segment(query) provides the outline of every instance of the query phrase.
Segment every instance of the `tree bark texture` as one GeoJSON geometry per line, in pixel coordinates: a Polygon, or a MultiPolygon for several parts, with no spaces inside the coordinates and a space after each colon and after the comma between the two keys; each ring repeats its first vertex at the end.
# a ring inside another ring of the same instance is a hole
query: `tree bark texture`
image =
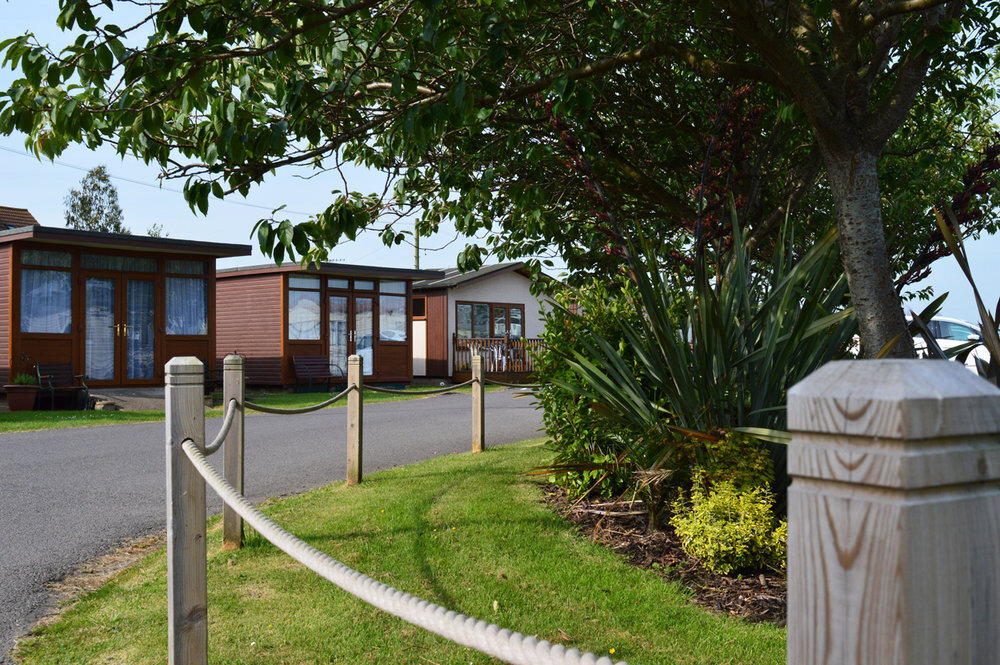
{"type": "Polygon", "coordinates": [[[888,258],[881,213],[876,154],[858,149],[851,154],[826,154],[830,186],[835,203],[842,258],[859,326],[862,345],[867,357],[872,358],[893,338],[902,333],[886,357],[915,357],[912,338],[907,332],[907,326],[893,282],[893,274],[888,258]]]}

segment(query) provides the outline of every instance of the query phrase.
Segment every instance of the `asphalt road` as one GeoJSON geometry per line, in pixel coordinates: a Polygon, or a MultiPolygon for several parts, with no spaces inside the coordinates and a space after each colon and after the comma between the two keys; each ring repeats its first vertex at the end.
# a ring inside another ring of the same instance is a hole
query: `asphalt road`
{"type": "MultiPolygon", "coordinates": [[[[165,529],[165,442],[163,422],[17,433],[0,435],[0,654],[6,654],[48,606],[47,582],[59,579],[79,565],[130,539],[165,529]]],[[[253,415],[246,418],[245,492],[256,503],[269,497],[290,495],[346,478],[346,408],[335,408],[298,416],[253,415]]],[[[471,396],[448,394],[424,399],[374,404],[365,407],[363,467],[364,474],[437,456],[471,449],[471,396]]],[[[486,445],[494,446],[540,436],[541,417],[530,398],[515,399],[511,391],[487,393],[486,445]]],[[[209,488],[209,513],[221,512],[221,502],[209,488]]],[[[219,418],[207,421],[207,436],[210,441],[222,424],[219,418]]],[[[0,656],[0,665],[13,663],[8,656],[0,656]]],[[[218,454],[209,459],[218,467],[222,456],[218,454]]]]}

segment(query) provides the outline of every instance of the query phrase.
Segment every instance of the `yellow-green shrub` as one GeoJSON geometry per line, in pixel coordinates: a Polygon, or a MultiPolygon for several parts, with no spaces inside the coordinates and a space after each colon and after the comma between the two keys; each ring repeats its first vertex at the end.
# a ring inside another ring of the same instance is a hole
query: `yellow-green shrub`
{"type": "Polygon", "coordinates": [[[678,500],[673,507],[673,515],[670,520],[687,553],[699,559],[710,571],[725,574],[735,571],[757,571],[767,568],[782,570],[785,566],[787,539],[787,524],[783,521],[776,523],[772,512],[773,496],[766,488],[760,487],[739,489],[729,480],[713,483],[706,492],[702,478],[702,472],[696,472],[689,502],[678,500]]]}

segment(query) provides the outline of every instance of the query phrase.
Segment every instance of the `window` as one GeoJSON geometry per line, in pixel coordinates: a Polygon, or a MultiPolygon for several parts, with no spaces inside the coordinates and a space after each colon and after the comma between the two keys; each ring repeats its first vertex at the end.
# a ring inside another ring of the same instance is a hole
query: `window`
{"type": "Polygon", "coordinates": [[[507,307],[495,306],[493,309],[494,334],[498,337],[505,336],[507,332],[507,307]]]}
{"type": "Polygon", "coordinates": [[[523,309],[521,308],[512,307],[510,310],[510,329],[509,333],[511,338],[521,338],[523,335],[523,309]]]}
{"type": "Polygon", "coordinates": [[[32,249],[23,249],[21,252],[21,263],[24,265],[70,268],[72,264],[72,255],[68,252],[53,251],[32,249]]]}
{"type": "Polygon", "coordinates": [[[395,281],[381,280],[379,284],[379,290],[383,293],[387,293],[405,295],[406,293],[406,281],[395,281]]]}
{"type": "Polygon", "coordinates": [[[320,280],[319,276],[290,275],[288,281],[289,285],[288,296],[288,340],[319,340],[321,332],[320,291],[320,280]]]}
{"type": "Polygon", "coordinates": [[[426,297],[415,297],[413,300],[413,319],[418,320],[426,319],[426,297]]]}
{"type": "MultiPolygon", "coordinates": [[[[165,312],[166,316],[165,331],[166,335],[208,335],[208,279],[194,275],[207,275],[209,263],[199,260],[166,259],[165,266],[168,275],[165,280],[165,312]]],[[[142,259],[151,262],[155,269],[156,259],[142,259]]],[[[137,269],[133,266],[125,269],[137,269]]]]}
{"type": "Polygon", "coordinates": [[[289,277],[289,288],[295,288],[319,290],[320,286],[320,278],[317,276],[291,275],[289,277]]]}
{"type": "Polygon", "coordinates": [[[517,305],[490,303],[460,303],[456,304],[456,333],[459,338],[480,338],[503,337],[508,335],[513,338],[519,338],[523,336],[523,305],[517,305]]]}
{"type": "Polygon", "coordinates": [[[71,273],[67,271],[31,269],[26,268],[21,270],[21,320],[20,324],[22,333],[48,333],[67,334],[71,332],[72,316],[72,284],[71,273]]]}
{"type": "Polygon", "coordinates": [[[355,280],[354,286],[355,290],[363,290],[370,291],[375,289],[374,281],[368,280],[355,280]]]}
{"type": "Polygon", "coordinates": [[[472,338],[472,305],[461,303],[457,305],[457,336],[460,338],[472,338]]]}
{"type": "Polygon", "coordinates": [[[166,272],[178,274],[199,275],[203,275],[207,274],[207,263],[203,261],[187,260],[167,260],[166,265],[166,272]]]}
{"type": "Polygon", "coordinates": [[[157,259],[146,257],[111,255],[83,254],[81,258],[81,264],[83,269],[97,270],[143,272],[158,272],[157,259]]]}
{"type": "Polygon", "coordinates": [[[970,335],[978,335],[978,331],[967,325],[946,321],[938,321],[939,330],[937,333],[937,338],[952,341],[968,341],[970,335]]]}
{"type": "Polygon", "coordinates": [[[381,295],[379,299],[379,341],[405,342],[407,338],[406,297],[394,295],[381,295]]]}
{"type": "Polygon", "coordinates": [[[207,316],[207,280],[203,278],[183,277],[166,277],[166,335],[208,335],[207,316]]]}

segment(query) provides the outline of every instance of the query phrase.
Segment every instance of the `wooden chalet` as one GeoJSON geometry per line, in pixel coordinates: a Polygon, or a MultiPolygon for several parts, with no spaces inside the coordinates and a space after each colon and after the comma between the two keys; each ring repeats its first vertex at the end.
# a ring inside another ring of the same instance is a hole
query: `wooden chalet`
{"type": "Polygon", "coordinates": [[[409,383],[412,379],[412,281],[443,276],[440,271],[387,268],[329,263],[306,269],[297,264],[281,266],[260,266],[218,270],[217,275],[217,359],[234,352],[246,358],[246,382],[253,385],[290,385],[296,382],[293,358],[328,358],[332,377],[346,377],[347,357],[355,353],[363,357],[365,377],[373,383],[409,383]]]}
{"type": "Polygon", "coordinates": [[[187,355],[202,358],[213,370],[215,342],[215,259],[250,254],[250,246],[92,232],[39,225],[27,210],[0,206],[0,356],[6,360],[0,367],[0,382],[7,384],[16,373],[34,373],[35,363],[70,363],[75,373],[86,375],[88,387],[163,385],[163,366],[170,357],[187,355]]]}
{"type": "Polygon", "coordinates": [[[476,271],[463,273],[456,269],[445,270],[442,277],[422,280],[414,284],[414,339],[413,372],[416,377],[449,378],[456,382],[466,381],[471,375],[471,359],[475,354],[484,358],[484,370],[491,378],[514,382],[530,380],[533,373],[532,352],[542,344],[544,302],[530,292],[531,275],[522,261],[485,266],[476,271]]]}

